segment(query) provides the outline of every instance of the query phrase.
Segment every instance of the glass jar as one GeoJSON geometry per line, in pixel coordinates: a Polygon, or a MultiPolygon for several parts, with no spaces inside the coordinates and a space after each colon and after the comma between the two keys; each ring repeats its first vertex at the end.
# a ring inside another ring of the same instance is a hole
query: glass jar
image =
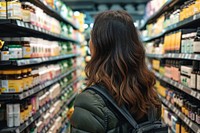
{"type": "Polygon", "coordinates": [[[21,70],[3,70],[1,76],[2,74],[1,79],[1,89],[2,93],[19,93],[23,91],[23,81],[21,75],[22,74],[21,70]]]}

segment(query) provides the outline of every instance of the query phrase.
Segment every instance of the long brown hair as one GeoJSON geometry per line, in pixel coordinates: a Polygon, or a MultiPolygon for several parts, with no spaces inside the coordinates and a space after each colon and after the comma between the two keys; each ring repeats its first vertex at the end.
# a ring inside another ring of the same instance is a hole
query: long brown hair
{"type": "Polygon", "coordinates": [[[119,105],[126,104],[130,108],[130,112],[138,119],[142,118],[146,114],[148,109],[149,109],[150,105],[159,105],[157,100],[156,94],[153,89],[155,82],[155,78],[152,72],[149,71],[145,62],[145,51],[142,44],[140,40],[132,19],[130,15],[124,11],[106,11],[97,15],[94,24],[93,28],[91,32],[91,39],[93,47],[93,52],[92,57],[90,61],[86,67],[86,73],[88,80],[88,86],[97,83],[102,83],[111,93],[119,105]]]}

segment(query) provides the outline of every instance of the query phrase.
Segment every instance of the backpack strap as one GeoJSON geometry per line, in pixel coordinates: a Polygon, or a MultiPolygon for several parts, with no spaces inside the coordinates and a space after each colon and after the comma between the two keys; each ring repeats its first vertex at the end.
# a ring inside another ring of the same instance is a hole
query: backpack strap
{"type": "Polygon", "coordinates": [[[148,121],[151,122],[157,121],[156,120],[157,110],[156,109],[153,105],[149,107],[151,108],[148,109],[148,114],[147,112],[148,117],[148,121]]]}
{"type": "Polygon", "coordinates": [[[138,129],[139,127],[139,126],[135,120],[134,120],[132,116],[123,104],[121,107],[118,106],[115,101],[111,96],[108,91],[104,86],[100,85],[94,85],[86,89],[89,89],[99,93],[111,103],[111,105],[113,105],[126,120],[131,124],[133,128],[138,129]]]}

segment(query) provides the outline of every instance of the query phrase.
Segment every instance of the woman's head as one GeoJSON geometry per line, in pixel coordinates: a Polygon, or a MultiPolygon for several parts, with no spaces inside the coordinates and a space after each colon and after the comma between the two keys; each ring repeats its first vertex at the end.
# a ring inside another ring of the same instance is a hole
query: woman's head
{"type": "Polygon", "coordinates": [[[130,15],[124,11],[107,11],[101,13],[96,17],[93,28],[91,32],[91,41],[90,45],[92,52],[92,56],[91,61],[87,64],[86,69],[86,74],[88,78],[88,86],[97,83],[101,83],[105,85],[114,96],[119,105],[126,104],[130,107],[130,111],[139,119],[144,115],[151,104],[158,105],[156,99],[156,95],[153,89],[155,82],[155,78],[153,74],[149,71],[145,63],[145,51],[141,42],[140,41],[137,31],[133,23],[133,21],[130,15]]]}

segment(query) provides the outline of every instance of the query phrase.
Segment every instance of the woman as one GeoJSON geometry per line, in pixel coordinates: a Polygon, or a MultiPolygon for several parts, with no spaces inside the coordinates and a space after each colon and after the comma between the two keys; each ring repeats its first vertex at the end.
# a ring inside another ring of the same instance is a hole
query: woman
{"type": "MultiPolygon", "coordinates": [[[[94,84],[100,84],[107,88],[119,106],[126,105],[126,106],[133,117],[139,123],[147,121],[147,110],[153,105],[158,111],[158,120],[160,117],[160,104],[157,100],[157,96],[153,89],[155,82],[155,77],[148,69],[145,63],[145,51],[141,42],[140,42],[138,34],[130,15],[124,11],[107,11],[101,13],[96,17],[93,28],[91,32],[90,51],[91,49],[91,60],[86,67],[86,73],[88,80],[88,87],[94,84]]],[[[123,121],[119,115],[107,104],[105,102],[103,98],[92,90],[86,90],[77,97],[74,104],[75,109],[70,121],[72,126],[72,132],[81,133],[91,132],[94,133],[103,133],[107,132],[112,133],[127,133],[130,126],[127,121],[123,121]]]]}

